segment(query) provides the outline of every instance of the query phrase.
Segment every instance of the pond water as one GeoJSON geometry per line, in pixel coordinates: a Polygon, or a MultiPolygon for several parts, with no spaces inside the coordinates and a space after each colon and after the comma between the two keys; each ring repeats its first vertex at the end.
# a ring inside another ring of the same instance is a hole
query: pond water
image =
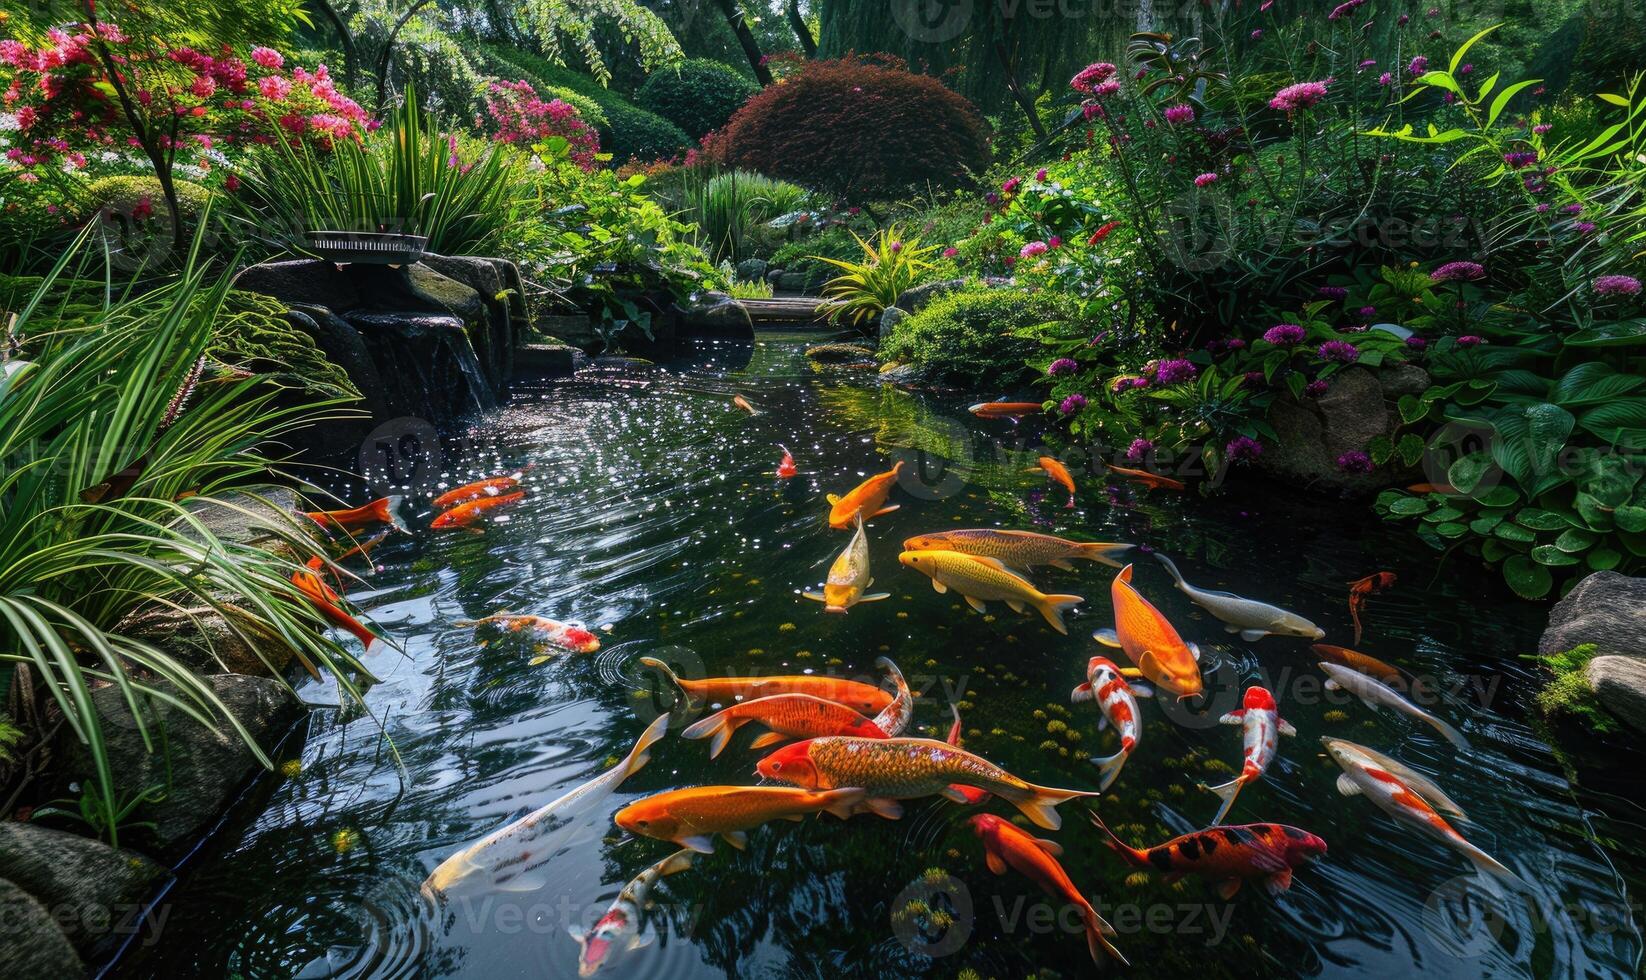
{"type": "MultiPolygon", "coordinates": [[[[591,777],[626,752],[664,697],[637,658],[658,655],[700,675],[818,671],[873,678],[875,657],[891,655],[918,691],[917,733],[946,735],[950,700],[961,702],[968,748],[1039,784],[1096,789],[1095,757],[1117,751],[1092,705],[1068,703],[1110,615],[1110,567],[1037,572],[1042,589],[1086,595],[1065,636],[996,602],[981,616],[896,561],[902,539],[926,530],[995,525],[1141,544],[1173,556],[1191,582],[1277,602],[1323,625],[1329,642],[1353,645],[1344,584],[1380,569],[1398,573],[1399,585],[1369,601],[1361,649],[1435,681],[1445,697],[1433,710],[1465,731],[1474,748],[1457,752],[1424,727],[1321,690],[1305,640],[1240,641],[1174,589],[1160,564],[1137,552],[1136,583],[1204,653],[1210,706],[1144,704],[1141,746],[1096,808],[1128,843],[1150,846],[1209,821],[1218,801],[1196,784],[1222,781],[1241,758],[1240,729],[1215,723],[1246,685],[1267,680],[1296,730],[1265,778],[1242,792],[1229,821],[1290,823],[1326,838],[1331,851],[1277,898],[1252,885],[1227,902],[1194,876],[1173,884],[1123,865],[1073,801],[1058,833],[1068,874],[1120,931],[1114,942],[1147,977],[1299,976],[1594,977],[1634,975],[1643,943],[1631,912],[1641,873],[1607,847],[1638,828],[1627,803],[1579,794],[1527,718],[1539,677],[1517,654],[1533,650],[1546,610],[1511,600],[1466,561],[1446,565],[1403,532],[1385,533],[1359,504],[1332,504],[1249,478],[1214,498],[1134,488],[1080,472],[1079,508],[1026,467],[1042,432],[969,417],[963,399],[881,389],[871,372],[813,368],[800,337],[772,335],[753,345],[699,343],[665,365],[617,364],[522,388],[446,452],[433,480],[450,487],[530,462],[529,496],[478,535],[429,533],[425,491],[416,532],[375,551],[379,572],[351,593],[405,649],[374,651],[370,713],[317,710],[305,742],[284,747],[285,776],[265,781],[188,866],[160,934],[133,946],[115,972],[128,975],[575,977],[579,950],[565,926],[592,924],[631,877],[676,849],[666,842],[628,838],[609,821],[620,805],[672,787],[757,781],[747,734],[711,762],[704,742],[665,737],[650,763],[592,812],[555,832],[555,854],[525,890],[468,893],[436,909],[417,886],[444,856],[591,777]],[[1363,797],[1343,797],[1318,739],[1327,733],[1371,745],[1431,774],[1472,817],[1458,828],[1528,883],[1522,898],[1481,905],[1453,891],[1470,866],[1454,851],[1393,823],[1363,797]],[[892,597],[834,617],[796,593],[819,583],[848,536],[825,527],[825,493],[846,491],[896,458],[909,461],[891,512],[868,527],[877,587],[892,597]],[[602,651],[537,663],[530,645],[457,624],[506,609],[605,627],[602,651]],[[794,450],[801,475],[777,481],[778,442],[794,450]],[[739,392],[763,411],[752,417],[731,406],[739,392]]],[[[607,974],[627,977],[1047,977],[1091,974],[1084,937],[1045,920],[1061,907],[1019,874],[991,875],[965,819],[978,810],[933,798],[908,802],[903,820],[823,818],[756,829],[745,852],[724,844],[657,888],[645,947],[617,954],[607,974]],[[906,910],[919,897],[956,917],[950,933],[906,910]]],[[[335,690],[315,682],[299,690],[314,704],[336,704],[335,690]]],[[[1010,818],[1014,808],[994,799],[982,809],[1010,818]]]]}

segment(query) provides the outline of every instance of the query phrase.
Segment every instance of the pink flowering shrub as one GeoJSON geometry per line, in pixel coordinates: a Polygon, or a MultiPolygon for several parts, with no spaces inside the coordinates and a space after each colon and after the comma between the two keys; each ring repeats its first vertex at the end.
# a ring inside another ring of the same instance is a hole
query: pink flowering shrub
{"type": "Polygon", "coordinates": [[[55,167],[85,168],[89,152],[140,150],[162,175],[180,160],[210,172],[216,164],[211,150],[284,138],[329,147],[338,140],[358,140],[374,126],[365,110],[338,90],[323,65],[312,73],[300,67],[284,72],[284,57],[269,48],[254,48],[250,65],[229,51],[212,55],[187,47],[152,47],[129,38],[116,25],[104,23],[94,32],[88,27],[50,31],[42,44],[32,45],[13,39],[0,41],[0,64],[9,69],[10,83],[0,95],[0,108],[17,116],[18,132],[6,155],[28,181],[55,167]],[[121,69],[112,80],[105,69],[104,55],[121,69]]]}
{"type": "Polygon", "coordinates": [[[526,80],[513,82],[496,81],[490,84],[485,97],[488,120],[480,121],[493,131],[493,138],[498,142],[529,147],[540,144],[554,136],[567,140],[569,159],[586,171],[594,169],[600,148],[597,131],[582,120],[576,108],[558,99],[544,101],[526,80]]]}

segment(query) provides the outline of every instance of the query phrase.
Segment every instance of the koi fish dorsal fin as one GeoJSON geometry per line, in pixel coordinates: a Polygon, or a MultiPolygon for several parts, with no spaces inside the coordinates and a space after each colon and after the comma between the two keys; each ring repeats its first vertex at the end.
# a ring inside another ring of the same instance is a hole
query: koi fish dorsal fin
{"type": "Polygon", "coordinates": [[[1061,857],[1063,853],[1064,849],[1058,842],[1044,838],[1035,838],[1034,843],[1043,851],[1047,854],[1053,857],[1061,857]]]}
{"type": "Polygon", "coordinates": [[[826,501],[832,505],[838,505],[842,498],[837,494],[831,493],[826,495],[826,501]]]}
{"type": "Polygon", "coordinates": [[[1118,573],[1117,580],[1128,584],[1132,583],[1133,571],[1133,565],[1128,564],[1118,573]]]}
{"type": "Polygon", "coordinates": [[[966,556],[979,563],[984,564],[1002,571],[1012,572],[1004,562],[999,559],[993,557],[980,555],[968,555],[966,556]]]}

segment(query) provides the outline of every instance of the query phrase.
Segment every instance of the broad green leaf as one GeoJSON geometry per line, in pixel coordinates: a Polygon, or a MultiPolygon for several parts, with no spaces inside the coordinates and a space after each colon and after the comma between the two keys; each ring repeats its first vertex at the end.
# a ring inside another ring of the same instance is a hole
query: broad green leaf
{"type": "Polygon", "coordinates": [[[1495,527],[1503,521],[1504,517],[1500,514],[1496,514],[1479,517],[1470,522],[1470,528],[1475,534],[1483,536],[1490,534],[1495,527]]]}
{"type": "Polygon", "coordinates": [[[1435,532],[1443,537],[1455,539],[1463,536],[1469,529],[1468,525],[1455,522],[1446,522],[1438,525],[1434,528],[1435,532]]]}
{"type": "Polygon", "coordinates": [[[1476,33],[1456,49],[1449,62],[1449,72],[1455,74],[1463,63],[1468,51],[1476,44],[1488,35],[1503,25],[1493,24],[1476,33]]]}
{"type": "Polygon", "coordinates": [[[1630,504],[1617,507],[1614,512],[1614,516],[1617,527],[1624,531],[1636,533],[1646,532],[1646,508],[1630,504]]]}
{"type": "Polygon", "coordinates": [[[1506,559],[1503,564],[1503,574],[1506,582],[1517,595],[1527,599],[1540,599],[1547,595],[1553,584],[1553,578],[1548,569],[1524,555],[1515,555],[1506,559]]]}
{"type": "Polygon", "coordinates": [[[1599,538],[1596,533],[1569,527],[1559,535],[1554,544],[1560,550],[1575,554],[1590,548],[1599,538]]]}
{"type": "Polygon", "coordinates": [[[1491,456],[1483,452],[1473,452],[1455,461],[1448,469],[1447,482],[1460,493],[1471,494],[1480,485],[1482,478],[1495,466],[1491,456]]]}
{"type": "Polygon", "coordinates": [[[1454,521],[1464,516],[1464,512],[1455,507],[1444,504],[1424,516],[1423,520],[1430,523],[1438,523],[1454,521]]]}
{"type": "Polygon", "coordinates": [[[1493,99],[1487,114],[1487,127],[1495,126],[1499,117],[1512,98],[1521,91],[1541,83],[1541,79],[1529,79],[1507,86],[1493,99]]]}
{"type": "Polygon", "coordinates": [[[1529,544],[1537,540],[1534,532],[1517,524],[1505,522],[1498,525],[1493,529],[1493,535],[1503,540],[1529,544]]]}
{"type": "Polygon", "coordinates": [[[1516,514],[1514,519],[1516,523],[1536,531],[1553,531],[1562,529],[1567,527],[1567,522],[1565,518],[1553,512],[1536,508],[1528,507],[1521,510],[1516,514]]]}
{"type": "Polygon", "coordinates": [[[1609,548],[1598,548],[1588,553],[1586,560],[1590,568],[1598,571],[1615,569],[1623,561],[1623,556],[1619,551],[1609,548]]]}
{"type": "Polygon", "coordinates": [[[1408,433],[1402,436],[1397,446],[1397,453],[1404,465],[1413,467],[1422,457],[1426,448],[1422,438],[1412,433],[1408,433]]]}
{"type": "Polygon", "coordinates": [[[1646,319],[1637,318],[1596,325],[1573,333],[1564,338],[1566,346],[1589,347],[1639,346],[1646,345],[1646,319]]]}
{"type": "Polygon", "coordinates": [[[1403,516],[1413,516],[1425,513],[1430,510],[1430,504],[1427,500],[1417,497],[1402,497],[1390,503],[1389,509],[1392,514],[1403,516]]]}
{"type": "Polygon", "coordinates": [[[1533,560],[1540,564],[1553,567],[1560,567],[1574,565],[1580,561],[1577,557],[1560,550],[1550,544],[1544,544],[1534,548],[1531,553],[1533,560]]]}
{"type": "Polygon", "coordinates": [[[1430,410],[1430,406],[1414,395],[1402,395],[1399,399],[1397,405],[1400,416],[1403,423],[1409,425],[1426,417],[1430,410]]]}
{"type": "Polygon", "coordinates": [[[1484,506],[1491,507],[1508,507],[1520,501],[1520,495],[1513,488],[1500,484],[1476,496],[1475,499],[1484,506]]]}

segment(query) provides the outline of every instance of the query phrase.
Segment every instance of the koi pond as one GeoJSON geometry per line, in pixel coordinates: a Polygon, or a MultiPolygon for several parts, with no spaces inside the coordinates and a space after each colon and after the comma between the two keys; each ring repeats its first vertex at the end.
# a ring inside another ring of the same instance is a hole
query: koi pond
{"type": "Polygon", "coordinates": [[[1041,591],[1085,596],[1060,635],[1040,615],[991,600],[984,615],[897,559],[905,538],[928,532],[990,526],[1133,544],[1134,585],[1202,654],[1203,698],[1142,700],[1139,745],[1107,793],[1062,804],[1060,831],[1036,829],[999,796],[969,807],[939,796],[902,800],[902,818],[818,816],[755,826],[743,851],[722,840],[652,888],[637,944],[622,936],[599,973],[619,977],[1047,977],[1089,975],[1094,969],[1078,914],[1015,869],[993,874],[969,817],[988,812],[1062,844],[1061,867],[1116,931],[1110,940],[1142,977],[1635,976],[1643,942],[1632,913],[1643,865],[1611,848],[1636,809],[1622,800],[1576,791],[1529,719],[1538,670],[1516,655],[1534,650],[1546,610],[1512,600],[1466,563],[1449,564],[1406,534],[1385,535],[1362,505],[1332,503],[1249,478],[1210,498],[1140,485],[1070,461],[1077,499],[1029,468],[1045,452],[1039,427],[973,418],[964,399],[883,388],[871,372],[814,365],[803,353],[816,336],[771,334],[754,344],[698,342],[667,363],[601,362],[571,378],[525,385],[399,488],[415,533],[390,537],[372,555],[378,570],[348,593],[404,651],[374,646],[367,709],[337,709],[337,691],[312,681],[299,692],[322,709],[278,754],[282,775],[263,781],[186,867],[160,935],[137,940],[115,969],[120,976],[361,977],[567,977],[579,974],[580,947],[567,928],[591,929],[629,881],[680,846],[622,832],[611,820],[620,807],[675,787],[762,783],[747,732],[711,761],[708,741],[682,739],[683,716],[651,750],[653,759],[585,813],[555,825],[517,876],[432,897],[419,887],[447,856],[617,765],[674,694],[641,657],[662,659],[683,677],[818,673],[881,682],[877,658],[891,657],[918,696],[908,735],[945,739],[957,707],[966,749],[1037,785],[1097,790],[1097,759],[1120,750],[1096,703],[1070,701],[1092,655],[1128,660],[1091,636],[1115,625],[1109,590],[1117,570],[1094,561],[1032,571],[1041,591]],[[1125,863],[1087,812],[1138,848],[1207,826],[1220,802],[1200,785],[1230,781],[1242,768],[1242,728],[1217,722],[1260,683],[1293,727],[1266,773],[1239,793],[1227,824],[1281,823],[1323,837],[1330,849],[1273,894],[1255,879],[1225,901],[1214,880],[1125,863]],[[1455,748],[1431,725],[1325,688],[1307,637],[1240,638],[1176,588],[1154,551],[1170,556],[1191,584],[1270,602],[1320,625],[1328,642],[1377,656],[1425,684],[1427,710],[1464,733],[1470,748],[1455,748]],[[1468,887],[1474,869],[1457,849],[1385,814],[1365,795],[1343,795],[1324,735],[1367,745],[1430,777],[1469,816],[1451,825],[1518,878],[1497,896],[1468,887]],[[890,596],[834,616],[809,598],[852,535],[827,526],[827,500],[904,461],[886,513],[866,525],[873,588],[890,596]],[[435,493],[526,465],[525,498],[466,533],[429,531],[435,493]],[[541,653],[531,635],[463,625],[505,610],[587,625],[602,642],[598,653],[541,653]],[[1362,640],[1354,643],[1346,584],[1387,569],[1399,583],[1366,601],[1362,640]],[[792,451],[799,473],[779,480],[780,443],[792,451]]]}

